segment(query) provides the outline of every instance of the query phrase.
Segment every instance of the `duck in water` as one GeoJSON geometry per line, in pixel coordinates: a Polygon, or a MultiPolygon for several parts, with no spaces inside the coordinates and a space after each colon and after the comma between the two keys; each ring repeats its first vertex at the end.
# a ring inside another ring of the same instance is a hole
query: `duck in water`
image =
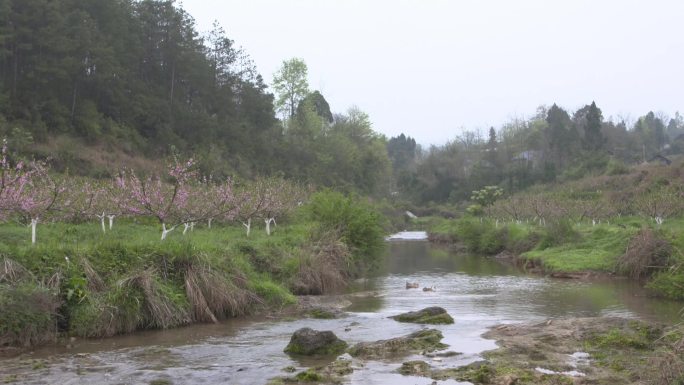
{"type": "Polygon", "coordinates": [[[433,285],[433,287],[424,287],[423,290],[425,292],[431,292],[436,291],[436,289],[433,285]]]}
{"type": "Polygon", "coordinates": [[[410,289],[419,288],[419,283],[415,282],[414,283],[408,282],[406,282],[406,289],[410,289]]]}

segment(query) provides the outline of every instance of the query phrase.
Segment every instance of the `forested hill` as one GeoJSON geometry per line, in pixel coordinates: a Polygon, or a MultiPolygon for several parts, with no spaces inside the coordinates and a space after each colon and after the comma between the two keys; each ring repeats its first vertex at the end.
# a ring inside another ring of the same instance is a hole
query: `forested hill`
{"type": "Polygon", "coordinates": [[[160,153],[174,145],[180,150],[204,152],[213,144],[219,144],[223,153],[252,157],[263,144],[265,132],[274,125],[272,98],[248,56],[233,43],[218,26],[205,38],[199,36],[191,16],[170,2],[113,0],[5,0],[0,10],[2,45],[0,75],[2,86],[2,113],[10,123],[3,125],[30,133],[38,143],[58,134],[68,134],[86,139],[90,144],[116,142],[123,148],[160,153]]]}
{"type": "Polygon", "coordinates": [[[454,131],[454,141],[422,150],[413,138],[402,135],[388,139],[372,130],[370,116],[354,106],[341,114],[330,110],[347,106],[329,106],[323,95],[308,88],[306,63],[301,59],[286,59],[273,79],[269,79],[273,95],[248,54],[216,24],[210,32],[200,34],[191,16],[172,0],[0,0],[0,137],[8,139],[10,149],[22,157],[50,158],[54,170],[99,177],[110,176],[122,167],[153,168],[174,152],[195,158],[204,175],[246,177],[276,174],[305,183],[418,203],[466,203],[473,192],[491,184],[502,187],[506,195],[534,184],[579,178],[588,173],[618,173],[627,165],[684,152],[684,117],[649,112],[634,121],[605,119],[599,106],[593,102],[573,112],[556,105],[540,107],[530,118],[513,120],[489,131],[454,131]]]}
{"type": "Polygon", "coordinates": [[[192,17],[173,1],[132,0],[1,0],[0,8],[0,135],[9,139],[11,148],[32,156],[52,158],[56,168],[89,175],[105,175],[121,165],[144,167],[174,151],[197,158],[203,171],[214,174],[250,176],[277,173],[307,182],[370,193],[386,190],[389,164],[383,138],[372,131],[368,116],[357,109],[333,117],[322,96],[303,87],[292,101],[302,105],[282,123],[277,119],[273,97],[249,56],[216,24],[208,34],[199,33],[192,17]]]}

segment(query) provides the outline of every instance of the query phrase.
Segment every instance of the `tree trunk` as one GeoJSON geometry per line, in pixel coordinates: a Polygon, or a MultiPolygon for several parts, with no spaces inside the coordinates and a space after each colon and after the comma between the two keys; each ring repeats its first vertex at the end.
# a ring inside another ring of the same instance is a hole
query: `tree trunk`
{"type": "Polygon", "coordinates": [[[172,66],[171,81],[170,90],[170,105],[173,105],[174,92],[175,80],[175,61],[174,64],[172,66]]]}
{"type": "Polygon", "coordinates": [[[73,124],[75,115],[76,102],[77,98],[77,83],[75,80],[74,84],[72,96],[71,116],[70,118],[71,120],[72,125],[73,124]]]}
{"type": "Polygon", "coordinates": [[[162,232],[161,239],[162,241],[166,239],[167,235],[176,228],[176,226],[170,227],[172,228],[167,229],[165,224],[163,222],[162,225],[162,232]]]}
{"type": "Polygon", "coordinates": [[[209,218],[208,221],[208,228],[211,229],[212,222],[212,218],[209,218]]]}
{"type": "Polygon", "coordinates": [[[190,224],[188,223],[183,223],[184,227],[184,229],[182,233],[184,235],[186,235],[187,232],[190,227],[190,224]]]}
{"type": "Polygon", "coordinates": [[[242,222],[243,226],[245,226],[246,230],[246,235],[248,236],[250,235],[251,227],[251,218],[249,218],[246,223],[244,222],[242,222]]]}
{"type": "Polygon", "coordinates": [[[36,229],[38,221],[38,219],[37,218],[33,218],[32,217],[30,227],[31,225],[31,237],[32,245],[35,245],[36,243],[36,229]]]}
{"type": "Polygon", "coordinates": [[[115,215],[109,215],[107,216],[109,220],[109,230],[112,230],[114,218],[115,218],[115,215]]]}
{"type": "Polygon", "coordinates": [[[105,214],[103,211],[102,215],[95,214],[100,219],[101,223],[101,226],[103,233],[106,233],[105,220],[105,214]]]}

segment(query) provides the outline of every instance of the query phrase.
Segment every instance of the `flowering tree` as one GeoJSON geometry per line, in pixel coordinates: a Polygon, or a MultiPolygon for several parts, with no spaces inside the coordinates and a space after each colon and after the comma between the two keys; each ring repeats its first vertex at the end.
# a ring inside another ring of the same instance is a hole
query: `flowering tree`
{"type": "Polygon", "coordinates": [[[305,190],[293,183],[280,178],[270,178],[261,181],[259,190],[255,193],[262,195],[263,206],[259,215],[263,218],[267,235],[271,235],[270,223],[276,224],[275,218],[285,215],[297,207],[297,204],[303,200],[305,196],[305,190]]]}
{"type": "MultiPolygon", "coordinates": [[[[100,199],[101,191],[99,187],[96,183],[84,179],[70,178],[67,183],[64,183],[65,189],[64,193],[61,198],[61,207],[65,219],[72,221],[80,221],[93,216],[96,204],[100,199]]],[[[102,222],[102,228],[104,232],[104,219],[102,222]]]]}
{"type": "Polygon", "coordinates": [[[160,175],[152,175],[145,178],[140,178],[131,170],[124,171],[116,179],[116,185],[118,189],[128,192],[130,198],[121,202],[125,212],[134,215],[149,215],[157,218],[162,226],[162,240],[181,223],[188,222],[192,219],[183,214],[191,194],[189,183],[196,173],[192,170],[195,161],[191,159],[182,164],[175,158],[173,163],[169,168],[167,174],[169,182],[165,182],[160,175]]]}
{"type": "Polygon", "coordinates": [[[4,218],[17,216],[31,227],[31,238],[32,244],[36,244],[36,230],[38,222],[45,219],[50,213],[57,212],[56,207],[58,197],[63,193],[64,189],[56,180],[49,175],[47,165],[42,162],[33,161],[26,166],[22,161],[12,166],[8,160],[6,143],[3,143],[0,164],[1,173],[0,178],[0,210],[4,218]]]}
{"type": "Polygon", "coordinates": [[[263,179],[259,179],[257,180],[243,185],[238,191],[236,195],[236,209],[233,216],[242,223],[242,224],[246,229],[246,235],[249,236],[251,231],[252,218],[259,216],[265,205],[265,194],[262,193],[265,188],[263,179]]]}
{"type": "Polygon", "coordinates": [[[236,198],[234,193],[232,180],[228,179],[220,183],[214,182],[212,178],[204,178],[202,181],[191,186],[190,191],[190,197],[183,211],[184,221],[183,220],[184,228],[183,234],[186,234],[189,229],[192,230],[196,222],[200,220],[207,220],[209,229],[214,218],[232,218],[236,207],[236,198]]]}
{"type": "Polygon", "coordinates": [[[22,161],[12,165],[8,157],[8,150],[6,138],[3,142],[0,154],[0,220],[6,220],[12,214],[16,201],[15,195],[23,189],[30,179],[31,173],[22,161]]]}

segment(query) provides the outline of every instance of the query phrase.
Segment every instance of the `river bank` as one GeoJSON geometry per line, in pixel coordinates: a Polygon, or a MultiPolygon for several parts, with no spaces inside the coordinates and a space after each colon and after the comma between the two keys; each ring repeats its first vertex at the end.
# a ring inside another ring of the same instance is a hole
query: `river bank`
{"type": "Polygon", "coordinates": [[[240,225],[199,224],[189,231],[175,230],[165,240],[159,241],[159,228],[151,218],[120,220],[105,233],[94,223],[54,223],[41,226],[37,245],[30,243],[23,226],[6,224],[0,226],[0,348],[28,348],[71,338],[109,337],[141,330],[174,328],[199,323],[217,323],[223,319],[250,314],[275,312],[296,302],[296,295],[318,295],[342,290],[353,279],[372,269],[381,255],[384,244],[380,215],[368,204],[332,191],[314,194],[309,204],[304,206],[269,234],[262,231],[246,232],[240,225]]]}
{"type": "Polygon", "coordinates": [[[423,360],[429,363],[432,370],[446,370],[466,366],[486,359],[482,352],[497,349],[496,340],[481,337],[491,328],[501,324],[540,323],[550,319],[598,317],[618,317],[671,325],[679,320],[680,303],[647,297],[643,289],[629,280],[561,280],[526,274],[518,269],[491,259],[453,252],[428,242],[411,241],[407,242],[391,242],[375,277],[351,281],[348,296],[311,296],[310,308],[330,308],[334,304],[346,307],[333,318],[313,318],[314,314],[301,316],[283,313],[274,317],[245,317],[227,318],[217,323],[194,324],[173,329],[136,331],[130,334],[98,339],[80,338],[58,346],[35,347],[14,358],[0,360],[0,381],[37,385],[56,383],[67,385],[89,383],[108,385],[127,383],[151,384],[155,381],[191,385],[208,383],[263,384],[276,377],[289,377],[316,367],[329,365],[336,357],[312,358],[292,357],[283,352],[295,330],[305,327],[332,331],[351,345],[408,335],[423,329],[423,325],[398,322],[389,317],[430,306],[441,306],[454,317],[454,324],[429,326],[439,330],[448,349],[461,354],[445,357],[428,357],[419,353],[391,359],[365,360],[343,379],[343,383],[414,385],[437,381],[441,385],[465,384],[454,379],[442,381],[398,372],[404,362],[423,360]],[[406,289],[406,282],[419,283],[419,289],[406,289]],[[423,291],[422,287],[434,287],[435,291],[423,291]]]}
{"type": "Polygon", "coordinates": [[[594,223],[574,223],[564,222],[545,224],[534,222],[504,222],[483,218],[466,217],[452,220],[433,218],[424,219],[417,225],[427,229],[431,241],[448,245],[463,251],[511,262],[528,272],[563,278],[575,278],[605,276],[623,277],[641,283],[655,295],[679,300],[684,299],[684,268],[684,256],[681,252],[684,241],[684,219],[672,219],[660,225],[653,224],[638,218],[619,218],[612,222],[594,223]]]}

